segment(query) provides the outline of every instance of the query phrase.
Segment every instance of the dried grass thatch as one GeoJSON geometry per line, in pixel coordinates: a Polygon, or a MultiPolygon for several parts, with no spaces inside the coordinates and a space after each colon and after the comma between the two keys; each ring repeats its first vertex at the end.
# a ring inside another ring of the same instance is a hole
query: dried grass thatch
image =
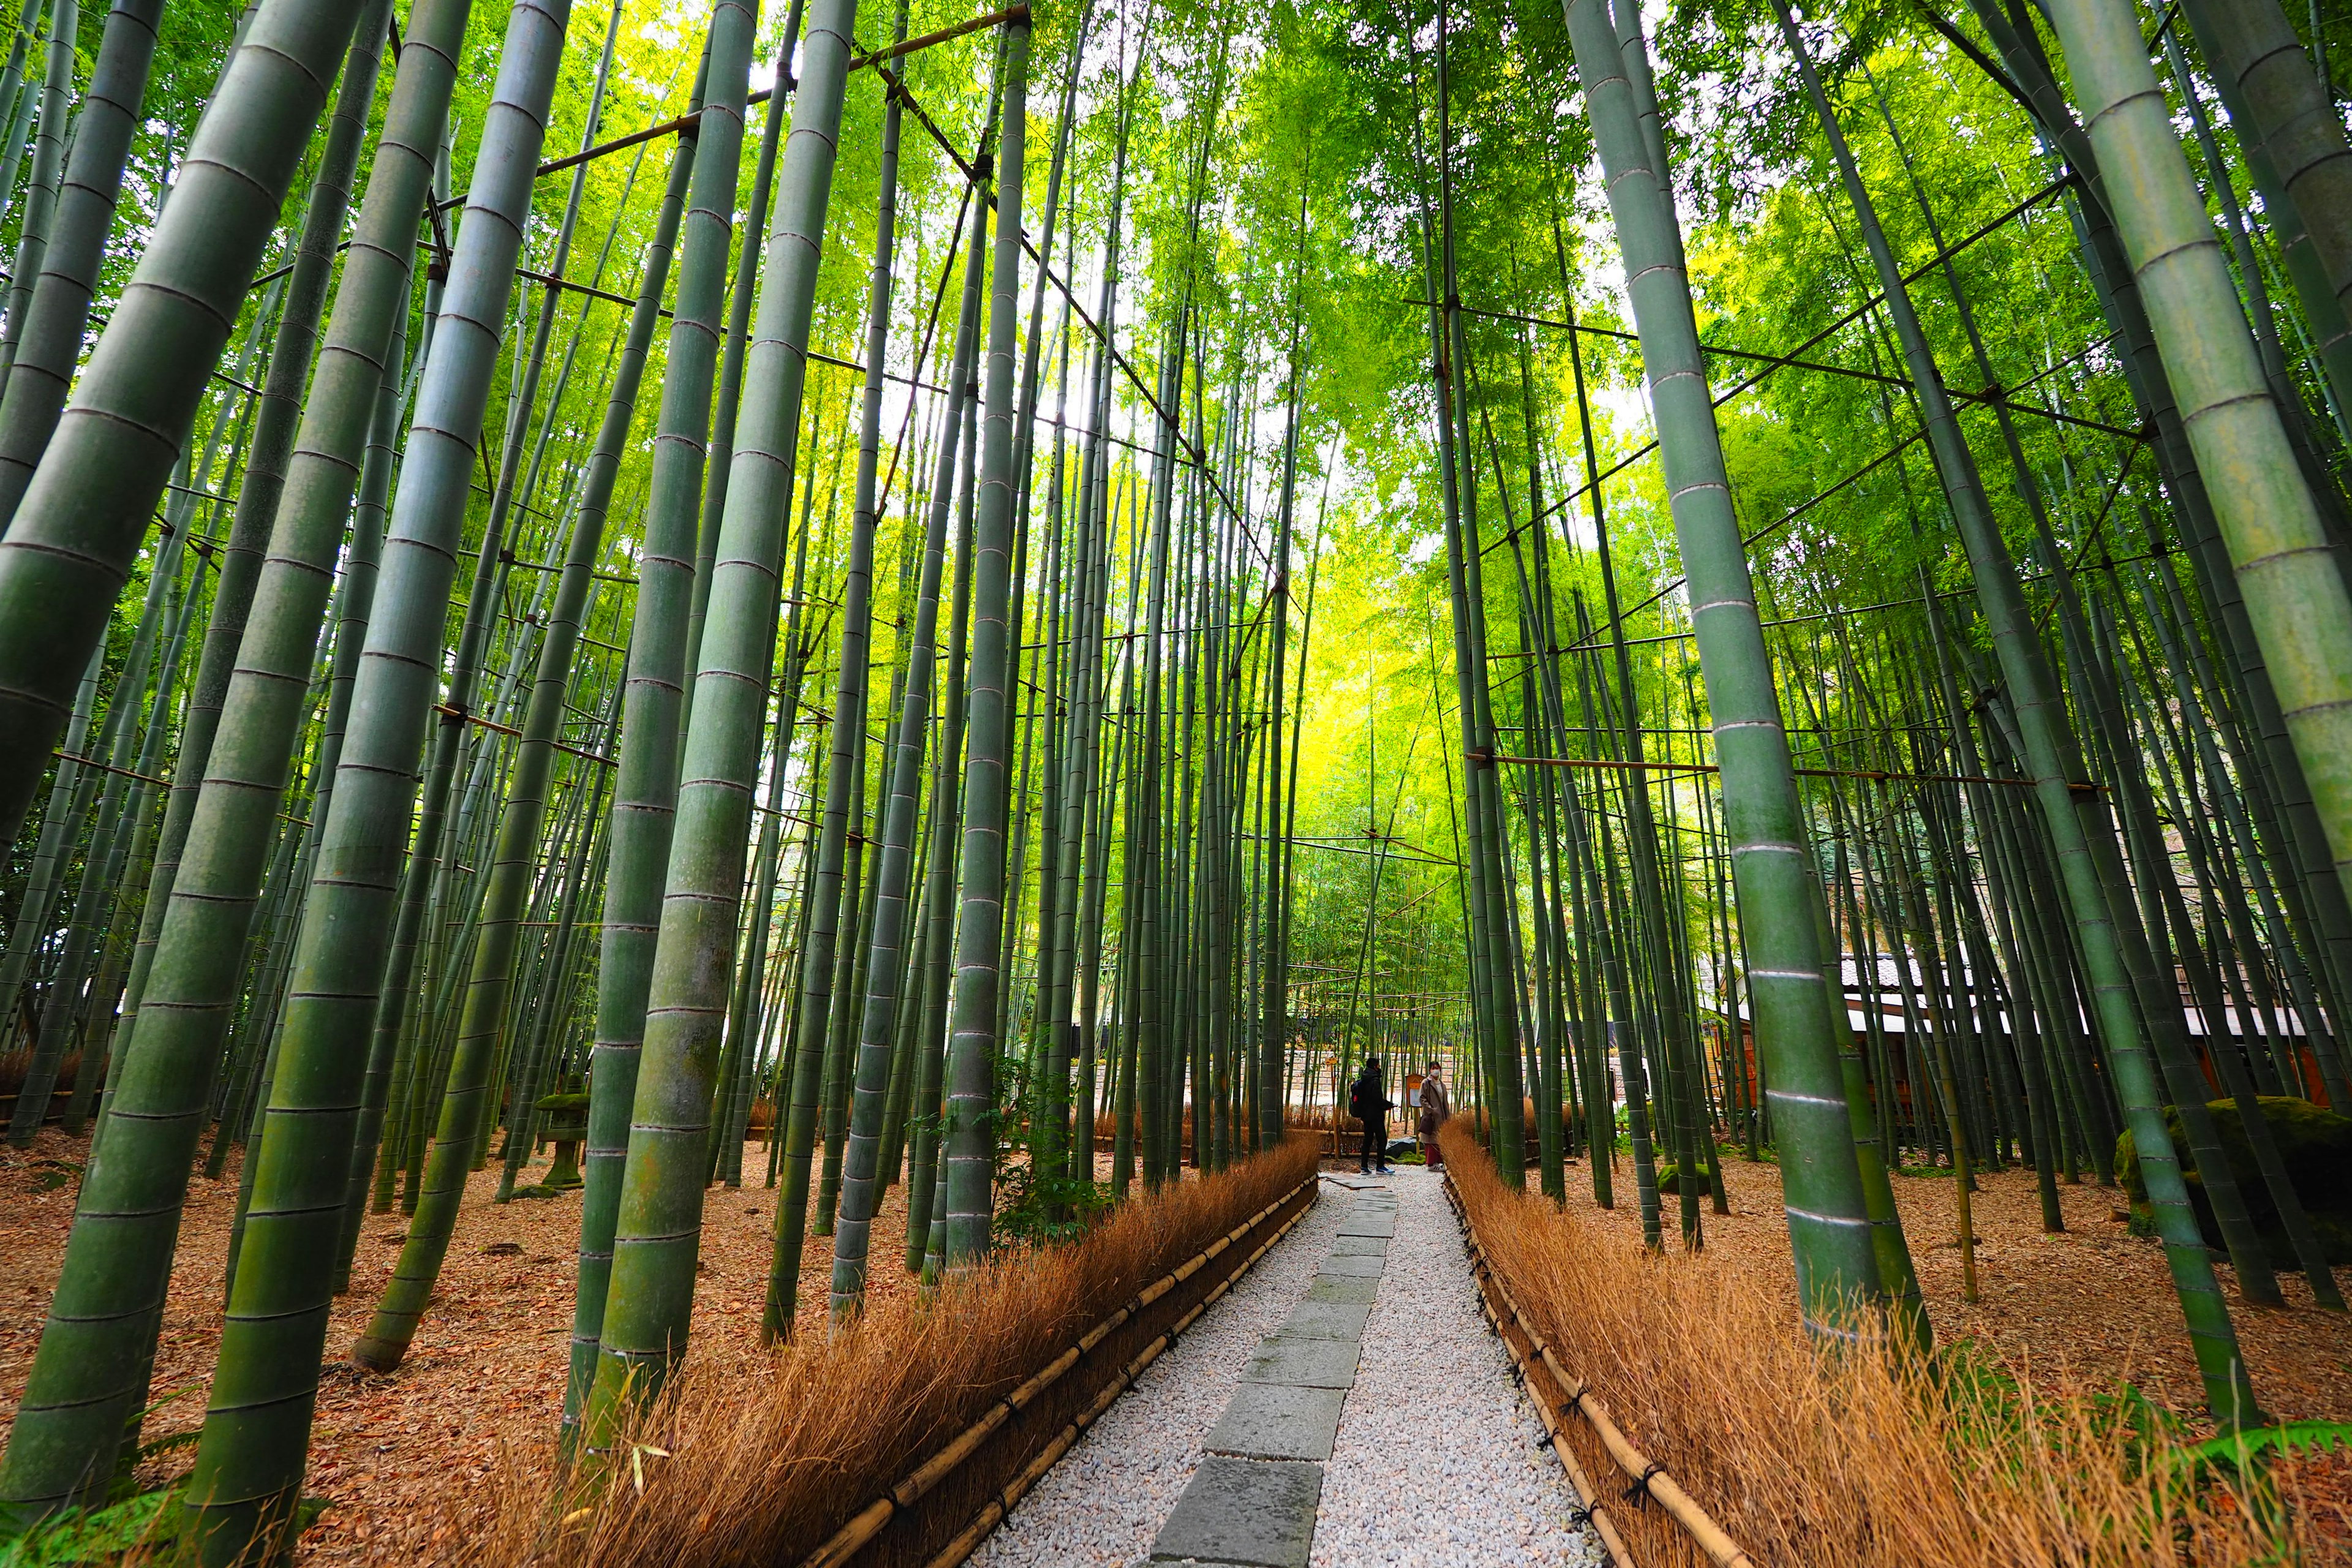
{"type": "MultiPolygon", "coordinates": [[[[616,1453],[593,1497],[562,1497],[545,1436],[522,1436],[493,1485],[417,1521],[411,1559],[485,1568],[526,1564],[581,1568],[662,1563],[667,1568],[761,1568],[800,1562],[873,1500],[1149,1285],[1314,1175],[1315,1141],[1296,1135],[1280,1151],[1122,1205],[1079,1242],[1009,1253],[945,1286],[929,1304],[909,1298],[880,1307],[840,1333],[782,1345],[751,1380],[741,1368],[688,1367],[616,1453]]],[[[1105,1380],[1073,1376],[1003,1429],[987,1463],[974,1460],[924,1500],[923,1518],[893,1522],[859,1562],[923,1562],[977,1511],[994,1490],[1066,1424],[1105,1380]]],[[[1114,1333],[1097,1353],[1113,1369],[1134,1352],[1114,1333]]]]}
{"type": "MultiPolygon", "coordinates": [[[[1490,1266],[1571,1375],[1584,1381],[1635,1446],[1669,1472],[1755,1561],[1780,1568],[2121,1568],[2147,1564],[2242,1565],[2337,1562],[2343,1523],[2304,1495],[2292,1462],[2274,1467],[2263,1507],[2221,1481],[2193,1487],[2148,1434],[2119,1386],[2052,1362],[1999,1367],[1960,1343],[1929,1359],[1904,1352],[1865,1321],[1853,1345],[1832,1349],[1808,1340],[1780,1298],[1706,1253],[1649,1256],[1537,1194],[1508,1192],[1464,1125],[1444,1132],[1448,1165],[1490,1266]]],[[[1642,1568],[1705,1568],[1706,1559],[1662,1511],[1612,1499],[1609,1511],[1642,1568]]],[[[1565,1427],[1595,1486],[1612,1493],[1627,1483],[1587,1424],[1571,1417],[1565,1427]]]]}

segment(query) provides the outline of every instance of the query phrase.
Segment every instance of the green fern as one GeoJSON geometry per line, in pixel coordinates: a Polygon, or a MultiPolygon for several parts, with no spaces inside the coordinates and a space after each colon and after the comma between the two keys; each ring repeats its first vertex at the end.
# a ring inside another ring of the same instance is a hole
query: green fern
{"type": "MultiPolygon", "coordinates": [[[[134,1552],[144,1568],[168,1568],[194,1559],[184,1549],[181,1487],[173,1486],[126,1498],[94,1510],[69,1510],[43,1520],[19,1534],[0,1533],[0,1568],[94,1568],[119,1563],[134,1552]]],[[[298,1539],[332,1505],[333,1500],[320,1495],[304,1495],[298,1503],[293,1535],[298,1539]]],[[[161,1445],[175,1447],[197,1435],[194,1433],[161,1439],[161,1445]]]]}
{"type": "Polygon", "coordinates": [[[2188,1471],[2200,1483],[2222,1474],[2240,1475],[2273,1456],[2352,1450],[2352,1422],[2331,1420],[2304,1420],[2227,1432],[2204,1441],[2174,1449],[2168,1458],[2176,1469],[2188,1471]]]}
{"type": "MultiPolygon", "coordinates": [[[[46,1519],[21,1534],[0,1540],[0,1568],[73,1568],[118,1562],[133,1550],[174,1541],[179,1533],[180,1491],[175,1488],[135,1496],[92,1511],[68,1510],[46,1519]]],[[[170,1560],[168,1552],[158,1560],[170,1560]]]]}

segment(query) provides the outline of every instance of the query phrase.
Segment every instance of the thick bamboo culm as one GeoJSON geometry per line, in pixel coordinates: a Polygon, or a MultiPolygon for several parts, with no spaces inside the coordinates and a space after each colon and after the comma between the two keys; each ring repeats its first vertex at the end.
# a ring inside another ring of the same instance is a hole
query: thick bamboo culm
{"type": "Polygon", "coordinates": [[[992,1440],[1006,1436],[1019,1462],[1025,1431],[1018,1421],[1074,1370],[1096,1365],[1090,1357],[1124,1330],[1130,1340],[1160,1318],[1162,1310],[1174,1315],[1147,1343],[1111,1364],[1111,1375],[1074,1416],[1029,1455],[1011,1479],[988,1494],[980,1508],[941,1550],[925,1559],[931,1568],[952,1568],[964,1560],[1129,1385],[1305,1216],[1311,1205],[1320,1174],[1311,1174],[1285,1194],[1147,1287],[910,1471],[885,1494],[871,1502],[800,1564],[800,1568],[840,1568],[881,1544],[874,1562],[893,1556],[884,1532],[896,1523],[919,1537],[930,1535],[930,1520],[910,1516],[973,1458],[990,1452],[992,1440]],[[1273,1227],[1248,1254],[1189,1300],[1181,1289],[1256,1232],[1273,1227]]]}
{"type": "Polygon", "coordinates": [[[1488,1263],[1449,1169],[1444,1177],[1444,1190],[1462,1226],[1485,1309],[1538,1411],[1552,1446],[1617,1568],[1631,1568],[1632,1561],[1569,1444],[1556,1412],[1570,1409],[1581,1415],[1633,1484],[1628,1496],[1654,1499],[1718,1568],[1759,1568],[1754,1562],[1660,1465],[1646,1458],[1629,1440],[1582,1381],[1572,1377],[1537,1333],[1488,1263]],[[1549,1397],[1538,1383],[1538,1371],[1557,1393],[1549,1397]],[[1513,1336],[1513,1330],[1526,1342],[1524,1348],[1513,1336]]]}

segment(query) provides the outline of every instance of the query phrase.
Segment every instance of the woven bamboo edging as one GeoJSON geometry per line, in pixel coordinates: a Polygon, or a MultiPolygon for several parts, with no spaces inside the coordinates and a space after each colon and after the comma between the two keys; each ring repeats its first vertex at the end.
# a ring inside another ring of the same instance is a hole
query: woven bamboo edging
{"type": "Polygon", "coordinates": [[[1571,1410],[1585,1418],[1613,1460],[1633,1483],[1626,1496],[1654,1499],[1718,1568],[1757,1568],[1757,1564],[1668,1473],[1633,1445],[1585,1383],[1570,1376],[1520,1309],[1490,1264],[1448,1169],[1444,1185],[1465,1235],[1486,1312],[1531,1394],[1549,1440],[1615,1568],[1633,1568],[1632,1560],[1591,1482],[1568,1442],[1559,1414],[1571,1410]],[[1552,1388],[1552,1397],[1537,1384],[1539,1374],[1552,1388]]]}
{"type": "Polygon", "coordinates": [[[929,1560],[929,1568],[957,1568],[1125,1390],[1305,1215],[1316,1194],[1320,1173],[1310,1173],[1303,1182],[1136,1295],[874,1500],[799,1564],[799,1568],[840,1568],[877,1542],[889,1525],[906,1516],[998,1436],[1019,1432],[1018,1420],[1075,1369],[1093,1368],[1089,1357],[1124,1330],[1140,1333],[1163,1312],[1172,1320],[1123,1363],[1085,1405],[1003,1486],[993,1490],[961,1531],[929,1560]],[[1230,1265],[1211,1281],[1202,1275],[1222,1257],[1230,1265]],[[1234,1259],[1254,1237],[1257,1245],[1234,1259]]]}

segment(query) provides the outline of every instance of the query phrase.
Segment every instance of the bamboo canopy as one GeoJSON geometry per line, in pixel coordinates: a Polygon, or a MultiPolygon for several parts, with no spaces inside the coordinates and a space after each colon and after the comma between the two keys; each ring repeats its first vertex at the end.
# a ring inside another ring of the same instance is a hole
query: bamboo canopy
{"type": "Polygon", "coordinates": [[[1974,1176],[2016,1167],[2054,1231],[2063,1184],[2135,1183],[2218,1423],[2262,1419],[2215,1257],[2248,1301],[2345,1307],[2285,1122],[2352,1110],[2344,1022],[2352,960],[2352,158],[2342,115],[2352,21],[2280,6],[1658,5],[1031,3],[331,0],[8,7],[0,133],[0,1074],[11,1144],[87,1140],[70,1241],[0,1468],[0,1516],[20,1526],[97,1502],[139,1436],[191,1180],[237,1178],[224,1325],[184,1527],[207,1563],[278,1554],[298,1529],[321,1364],[395,1370],[430,1321],[471,1177],[509,1204],[582,1186],[562,1445],[592,1468],[692,1354],[709,1195],[774,1187],[764,1339],[856,1319],[881,1271],[940,1281],[1315,1127],[1354,1137],[1346,1086],[1376,1057],[1398,1084],[1438,1062],[1508,1187],[1634,1206],[1648,1247],[1702,1248],[1730,1155],[1778,1161],[1804,1327],[1833,1336],[1858,1303],[1922,1354],[1936,1342],[1891,1177],[1948,1167],[1971,1297],[1974,1176]],[[353,1271],[361,1229],[396,1208],[406,1223],[387,1279],[353,1271]],[[338,1296],[373,1306],[355,1343],[330,1338],[338,1296]]]}

